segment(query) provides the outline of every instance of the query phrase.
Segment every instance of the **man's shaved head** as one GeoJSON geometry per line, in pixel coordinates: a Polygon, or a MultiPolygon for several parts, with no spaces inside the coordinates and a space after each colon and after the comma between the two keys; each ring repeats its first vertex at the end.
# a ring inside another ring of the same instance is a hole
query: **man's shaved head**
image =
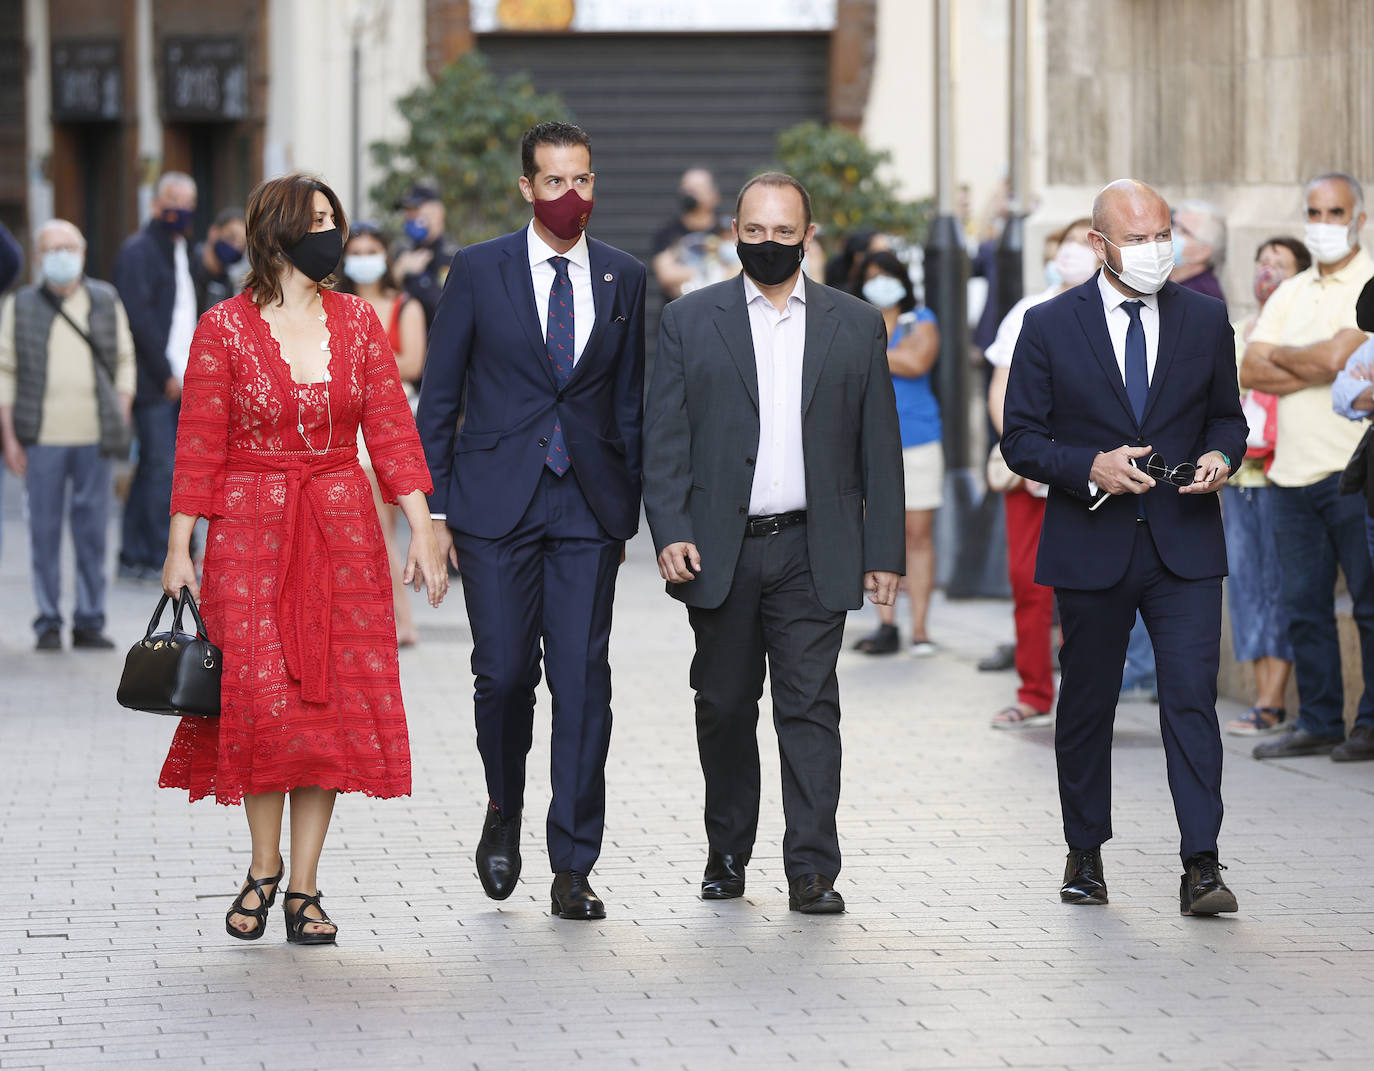
{"type": "Polygon", "coordinates": [[[1114,229],[1121,221],[1123,216],[1147,215],[1154,210],[1162,210],[1167,218],[1169,214],[1169,206],[1163,197],[1151,187],[1135,179],[1119,179],[1105,186],[1097,195],[1092,206],[1092,228],[1100,233],[1111,235],[1117,233],[1114,229]]]}

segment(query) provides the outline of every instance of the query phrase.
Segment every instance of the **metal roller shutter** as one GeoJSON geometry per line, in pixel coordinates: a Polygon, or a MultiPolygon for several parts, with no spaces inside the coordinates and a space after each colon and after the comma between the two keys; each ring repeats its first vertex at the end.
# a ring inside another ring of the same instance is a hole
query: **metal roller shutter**
{"type": "MultiPolygon", "coordinates": [[[[778,131],[800,121],[827,119],[829,35],[824,33],[751,34],[490,34],[479,37],[478,47],[498,74],[527,71],[540,91],[557,91],[593,139],[598,201],[593,229],[596,236],[648,262],[653,234],[677,213],[677,180],[688,166],[705,166],[713,171],[723,195],[722,212],[732,214],[734,194],[750,173],[770,163],[778,131]]],[[[651,274],[651,307],[658,305],[651,274]]],[[[655,330],[657,316],[650,311],[650,331],[655,330]]]]}

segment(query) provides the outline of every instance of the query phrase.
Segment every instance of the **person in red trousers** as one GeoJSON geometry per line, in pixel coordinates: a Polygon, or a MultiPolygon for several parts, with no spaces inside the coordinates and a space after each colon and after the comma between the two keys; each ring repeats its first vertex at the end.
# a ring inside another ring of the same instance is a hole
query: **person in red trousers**
{"type": "MultiPolygon", "coordinates": [[[[1034,579],[1037,551],[1048,489],[1042,484],[1013,475],[1001,461],[996,446],[989,466],[990,486],[1003,491],[1008,551],[1008,566],[1013,599],[1015,631],[1015,664],[1020,680],[1016,702],[995,714],[991,723],[994,729],[1022,728],[1052,722],[1054,688],[1051,637],[1053,622],[1054,589],[1037,584],[1034,579]]],[[[985,356],[994,369],[989,388],[989,415],[999,435],[1002,431],[1003,405],[1013,352],[1027,310],[1090,278],[1097,266],[1097,258],[1088,244],[1089,219],[1078,219],[1047,240],[1055,249],[1046,264],[1047,289],[1024,298],[1008,312],[985,356]]]]}

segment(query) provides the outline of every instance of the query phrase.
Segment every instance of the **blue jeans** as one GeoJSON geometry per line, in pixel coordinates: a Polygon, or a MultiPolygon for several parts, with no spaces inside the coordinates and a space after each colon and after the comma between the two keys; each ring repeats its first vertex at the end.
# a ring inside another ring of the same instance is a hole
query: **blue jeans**
{"type": "Polygon", "coordinates": [[[159,401],[134,406],[133,418],[138,444],[138,463],[124,509],[120,565],[161,571],[168,543],[173,464],[179,406],[169,401],[159,401]]]}
{"type": "Polygon", "coordinates": [[[63,513],[69,518],[76,562],[76,601],[72,625],[77,629],[103,629],[105,623],[106,555],[107,532],[112,498],[113,463],[100,455],[98,446],[56,446],[34,445],[28,447],[26,480],[33,587],[39,613],[33,624],[37,634],[62,626],[60,608],[63,513]],[[66,502],[68,484],[71,489],[70,504],[66,502]]]}
{"type": "Polygon", "coordinates": [[[1237,662],[1250,662],[1266,656],[1292,662],[1293,654],[1288,635],[1288,622],[1282,599],[1282,570],[1274,537],[1270,487],[1235,487],[1227,485],[1222,492],[1229,574],[1226,583],[1234,656],[1237,662]]]}
{"type": "Polygon", "coordinates": [[[1359,702],[1357,722],[1374,726],[1374,571],[1366,538],[1366,505],[1362,495],[1342,495],[1337,491],[1338,473],[1313,484],[1298,488],[1272,487],[1270,504],[1274,533],[1282,568],[1283,603],[1289,618],[1289,637],[1294,653],[1295,673],[1300,705],[1296,727],[1323,739],[1340,739],[1346,735],[1343,720],[1344,690],[1334,597],[1338,565],[1345,575],[1358,629],[1365,686],[1359,702]]]}

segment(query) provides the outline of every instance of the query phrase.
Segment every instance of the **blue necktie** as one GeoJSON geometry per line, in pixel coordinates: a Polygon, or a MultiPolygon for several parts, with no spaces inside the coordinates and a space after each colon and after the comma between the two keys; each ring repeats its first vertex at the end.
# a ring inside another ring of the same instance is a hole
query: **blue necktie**
{"type": "MultiPolygon", "coordinates": [[[[568,270],[568,260],[560,255],[548,260],[555,270],[555,278],[550,289],[547,318],[546,341],[547,354],[553,366],[556,381],[560,389],[569,382],[574,366],[575,340],[573,292],[568,270]]],[[[549,440],[546,467],[561,477],[571,467],[561,426],[557,419],[549,440]]]]}
{"type": "Polygon", "coordinates": [[[1141,303],[1137,301],[1125,301],[1122,305],[1131,320],[1125,338],[1125,388],[1138,424],[1143,420],[1149,386],[1145,336],[1140,316],[1141,303]]]}

